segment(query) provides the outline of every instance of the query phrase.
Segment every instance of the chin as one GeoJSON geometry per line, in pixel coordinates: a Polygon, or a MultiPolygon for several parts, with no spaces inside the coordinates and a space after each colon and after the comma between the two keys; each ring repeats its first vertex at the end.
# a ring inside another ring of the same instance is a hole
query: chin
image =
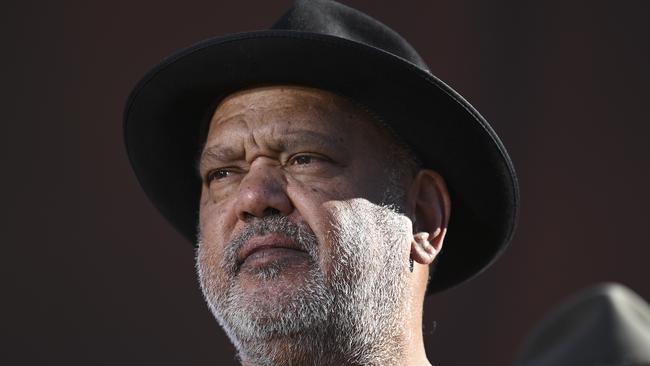
{"type": "Polygon", "coordinates": [[[235,283],[231,290],[231,294],[236,294],[241,306],[254,308],[259,314],[281,310],[277,309],[284,304],[289,304],[297,298],[301,293],[305,293],[306,289],[313,280],[311,270],[306,266],[296,266],[294,265],[288,266],[276,263],[272,265],[262,266],[253,268],[243,269],[235,279],[235,283]],[[266,307],[269,311],[264,311],[266,307]]]}
{"type": "Polygon", "coordinates": [[[309,334],[311,330],[325,327],[330,311],[333,298],[327,288],[321,272],[313,265],[276,265],[242,269],[232,281],[230,286],[226,292],[217,297],[206,297],[214,314],[235,345],[242,345],[248,343],[290,338],[298,334],[309,334]]]}

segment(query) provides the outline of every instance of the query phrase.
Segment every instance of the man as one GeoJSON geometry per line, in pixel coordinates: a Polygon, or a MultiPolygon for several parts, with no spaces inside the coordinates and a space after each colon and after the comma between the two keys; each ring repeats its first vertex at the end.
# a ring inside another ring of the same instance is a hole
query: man
{"type": "Polygon", "coordinates": [[[208,40],[175,54],[154,68],[131,93],[125,114],[125,137],[130,160],[143,188],[157,207],[187,238],[198,243],[197,268],[202,289],[211,310],[236,347],[243,365],[429,365],[421,332],[424,294],[441,291],[468,279],[485,269],[505,248],[514,230],[518,200],[516,177],[508,155],[489,125],[464,99],[432,75],[414,49],[393,30],[362,13],[333,1],[298,1],[270,30],[232,35],[208,40]]]}

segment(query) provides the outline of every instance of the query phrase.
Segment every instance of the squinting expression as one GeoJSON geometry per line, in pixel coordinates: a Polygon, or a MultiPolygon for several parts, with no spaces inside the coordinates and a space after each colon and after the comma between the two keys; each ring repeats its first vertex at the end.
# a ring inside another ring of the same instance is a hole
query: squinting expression
{"type": "Polygon", "coordinates": [[[200,162],[200,172],[203,182],[200,211],[200,240],[197,263],[202,288],[212,310],[243,356],[250,359],[280,359],[288,354],[268,345],[284,336],[291,337],[294,351],[299,345],[295,337],[303,335],[303,354],[327,353],[323,347],[327,340],[356,349],[347,353],[361,355],[370,350],[366,342],[390,342],[394,337],[385,332],[398,328],[404,288],[410,244],[411,223],[406,217],[378,204],[386,197],[391,168],[386,163],[391,144],[389,135],[377,126],[371,117],[349,101],[325,91],[291,86],[276,86],[252,89],[233,94],[224,100],[214,113],[200,162]],[[328,334],[344,335],[355,334],[363,341],[333,340],[328,334]],[[367,336],[364,330],[387,329],[367,336]],[[387,311],[367,312],[381,307],[387,311]]]}
{"type": "MultiPolygon", "coordinates": [[[[204,245],[214,245],[214,258],[221,258],[226,244],[235,238],[251,220],[278,214],[311,229],[321,245],[321,260],[325,262],[328,257],[326,234],[330,231],[328,203],[356,198],[364,198],[377,203],[385,189],[386,167],[380,165],[389,139],[373,123],[370,117],[346,100],[330,93],[319,90],[295,87],[266,87],[241,92],[228,97],[217,109],[211,122],[204,150],[200,162],[200,173],[203,179],[200,218],[200,225],[204,245]]],[[[283,243],[283,238],[273,235],[251,238],[254,243],[247,243],[238,254],[239,266],[243,268],[258,268],[281,262],[288,267],[272,286],[257,279],[243,276],[238,279],[258,295],[275,296],[275,292],[303,277],[305,254],[293,243],[283,243]]],[[[319,263],[326,273],[329,263],[319,263]]]]}

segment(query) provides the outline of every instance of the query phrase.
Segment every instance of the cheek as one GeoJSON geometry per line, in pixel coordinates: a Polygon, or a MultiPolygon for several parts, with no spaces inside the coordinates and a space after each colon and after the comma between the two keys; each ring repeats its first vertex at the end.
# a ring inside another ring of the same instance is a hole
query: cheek
{"type": "Polygon", "coordinates": [[[357,166],[353,169],[357,173],[356,182],[353,188],[356,194],[349,198],[358,199],[364,199],[373,203],[380,203],[386,190],[388,181],[388,176],[387,171],[389,167],[377,164],[379,162],[372,161],[372,162],[357,166]]]}
{"type": "Polygon", "coordinates": [[[228,291],[230,280],[228,276],[221,266],[222,252],[213,246],[203,244],[199,248],[197,254],[197,267],[201,286],[205,296],[212,304],[220,302],[228,291]]]}
{"type": "Polygon", "coordinates": [[[209,286],[215,286],[222,281],[224,275],[221,262],[223,255],[234,225],[233,220],[229,220],[227,213],[228,207],[221,204],[215,204],[210,202],[200,207],[199,218],[200,244],[197,253],[197,264],[205,276],[205,280],[210,280],[212,284],[209,286]],[[212,283],[215,279],[217,283],[212,283]]]}
{"type": "Polygon", "coordinates": [[[346,174],[342,174],[337,176],[327,178],[317,177],[309,177],[286,175],[287,181],[286,192],[295,208],[301,212],[306,209],[310,211],[326,202],[346,200],[353,198],[359,194],[359,181],[357,177],[346,174]]]}
{"type": "Polygon", "coordinates": [[[209,194],[207,194],[205,188],[201,198],[201,203],[199,213],[199,230],[204,241],[210,244],[225,240],[232,229],[236,222],[236,215],[228,215],[228,212],[232,212],[232,200],[216,203],[212,201],[209,194]]]}
{"type": "Polygon", "coordinates": [[[407,256],[410,251],[410,239],[412,231],[412,223],[406,216],[394,211],[390,208],[378,205],[366,199],[356,198],[344,201],[330,201],[323,204],[323,212],[327,213],[327,220],[329,224],[331,236],[337,236],[329,241],[335,241],[342,239],[347,244],[346,248],[339,248],[353,255],[369,260],[373,257],[382,257],[389,250],[398,252],[407,256]]]}
{"type": "Polygon", "coordinates": [[[202,275],[209,277],[213,277],[215,273],[215,269],[219,268],[219,258],[221,258],[221,251],[218,251],[216,247],[208,244],[204,240],[200,245],[197,251],[197,258],[196,256],[197,263],[202,275]]]}
{"type": "Polygon", "coordinates": [[[211,200],[210,201],[210,196],[209,189],[204,185],[206,184],[202,184],[202,189],[200,199],[200,207],[201,209],[207,205],[211,200]]]}
{"type": "Polygon", "coordinates": [[[386,189],[386,167],[379,166],[374,162],[365,163],[355,162],[346,168],[342,174],[332,177],[326,179],[322,178],[305,179],[304,177],[288,177],[289,189],[293,186],[296,199],[300,200],[306,197],[322,202],[335,201],[345,201],[353,199],[365,199],[372,202],[379,203],[383,197],[386,189]]]}
{"type": "Polygon", "coordinates": [[[335,178],[324,181],[316,181],[304,182],[289,178],[287,186],[287,193],[294,207],[294,211],[292,215],[292,220],[304,222],[312,230],[318,241],[318,265],[326,278],[328,278],[331,271],[333,261],[336,260],[331,241],[330,234],[332,230],[330,218],[330,214],[326,208],[327,202],[338,201],[345,197],[349,197],[352,193],[348,186],[340,179],[335,178]]]}
{"type": "Polygon", "coordinates": [[[197,263],[208,268],[218,268],[219,264],[219,258],[221,258],[223,254],[224,246],[223,230],[220,229],[220,225],[221,219],[215,214],[217,211],[202,207],[200,213],[200,222],[199,226],[200,234],[200,240],[197,255],[197,263]]]}
{"type": "MultiPolygon", "coordinates": [[[[199,214],[199,219],[200,241],[197,253],[197,264],[207,279],[214,280],[218,283],[222,282],[224,275],[221,263],[226,245],[232,232],[232,228],[234,224],[233,220],[228,220],[227,207],[215,204],[211,203],[201,206],[199,214]]],[[[214,282],[211,286],[215,286],[214,282]]]]}

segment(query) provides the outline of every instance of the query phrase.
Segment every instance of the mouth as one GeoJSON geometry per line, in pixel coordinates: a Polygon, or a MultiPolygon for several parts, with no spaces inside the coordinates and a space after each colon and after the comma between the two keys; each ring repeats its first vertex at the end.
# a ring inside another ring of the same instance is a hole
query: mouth
{"type": "Polygon", "coordinates": [[[237,260],[238,267],[246,266],[259,267],[282,261],[288,261],[303,260],[308,257],[308,253],[304,250],[292,239],[284,235],[275,233],[272,233],[261,236],[253,237],[244,244],[239,253],[237,260]]]}

